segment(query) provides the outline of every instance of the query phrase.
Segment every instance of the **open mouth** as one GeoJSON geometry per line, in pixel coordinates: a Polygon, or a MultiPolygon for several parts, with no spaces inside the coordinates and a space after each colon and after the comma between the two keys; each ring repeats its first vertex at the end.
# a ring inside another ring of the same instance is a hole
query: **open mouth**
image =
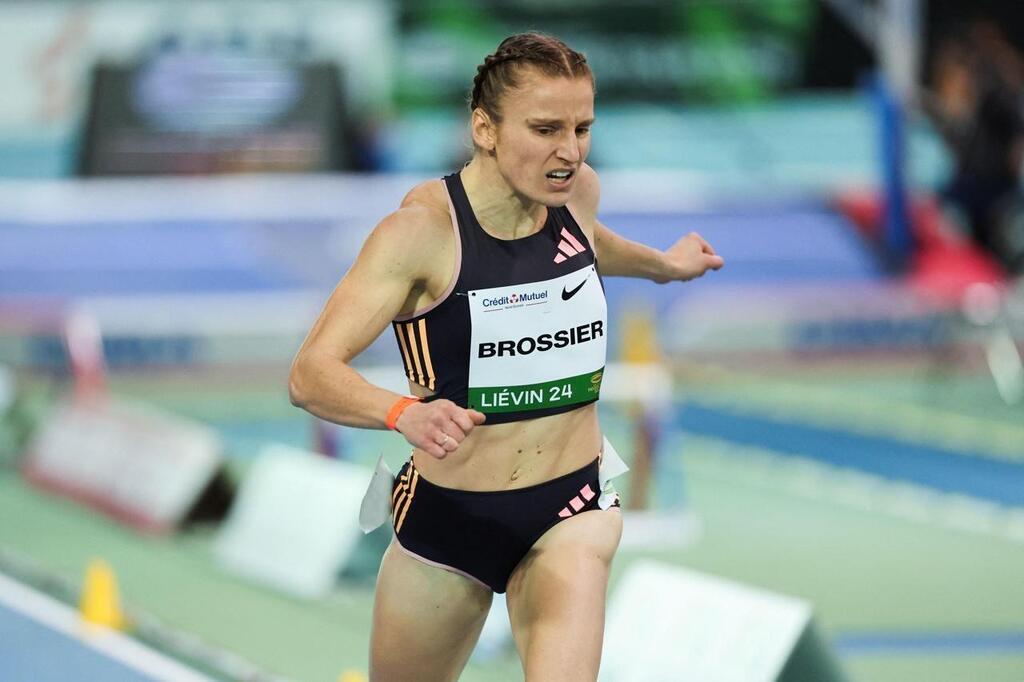
{"type": "Polygon", "coordinates": [[[557,170],[546,173],[547,178],[556,182],[564,182],[570,179],[574,173],[572,170],[557,170]]]}

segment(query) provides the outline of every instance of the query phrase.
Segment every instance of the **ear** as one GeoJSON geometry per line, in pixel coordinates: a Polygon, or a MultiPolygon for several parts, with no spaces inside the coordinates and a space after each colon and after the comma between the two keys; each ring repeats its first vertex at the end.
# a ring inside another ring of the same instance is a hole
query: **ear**
{"type": "Polygon", "coordinates": [[[471,131],[474,143],[478,147],[482,149],[486,152],[493,152],[496,146],[496,135],[497,137],[496,125],[489,115],[480,107],[476,107],[471,114],[471,131]]]}

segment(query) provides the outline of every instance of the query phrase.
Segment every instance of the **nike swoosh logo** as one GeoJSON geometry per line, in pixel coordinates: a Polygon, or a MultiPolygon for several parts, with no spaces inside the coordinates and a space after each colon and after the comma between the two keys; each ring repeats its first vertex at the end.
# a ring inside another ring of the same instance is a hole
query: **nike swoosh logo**
{"type": "Polygon", "coordinates": [[[563,301],[566,301],[570,299],[585,285],[588,280],[588,278],[582,281],[581,283],[571,290],[567,290],[564,286],[561,296],[563,301]]]}

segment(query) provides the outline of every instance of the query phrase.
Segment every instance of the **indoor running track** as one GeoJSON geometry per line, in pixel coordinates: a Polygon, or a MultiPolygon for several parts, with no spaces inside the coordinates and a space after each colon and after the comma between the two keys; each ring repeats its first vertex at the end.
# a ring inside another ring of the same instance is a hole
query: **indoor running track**
{"type": "Polygon", "coordinates": [[[105,682],[151,682],[155,680],[174,680],[178,682],[210,682],[208,678],[117,632],[86,628],[74,610],[45,595],[0,575],[0,682],[70,682],[74,680],[101,680],[105,682]]]}

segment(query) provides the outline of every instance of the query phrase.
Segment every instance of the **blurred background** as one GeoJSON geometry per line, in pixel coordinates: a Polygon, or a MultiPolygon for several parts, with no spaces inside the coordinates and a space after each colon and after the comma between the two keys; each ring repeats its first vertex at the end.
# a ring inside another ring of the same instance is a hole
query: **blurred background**
{"type": "MultiPolygon", "coordinates": [[[[633,469],[618,481],[627,509],[625,536],[612,575],[602,681],[697,680],[1024,681],[1024,260],[1024,5],[1013,0],[585,0],[25,1],[0,3],[0,680],[365,680],[374,574],[390,530],[358,531],[359,499],[379,456],[395,471],[408,453],[400,435],[323,425],[288,404],[286,385],[290,361],[323,302],[372,228],[417,181],[451,172],[470,157],[466,99],[476,66],[507,34],[533,28],[553,33],[587,54],[597,78],[597,115],[590,163],[603,175],[602,221],[624,235],[663,248],[696,229],[726,258],[727,268],[686,285],[607,280],[612,332],[601,413],[607,435],[633,469]]],[[[523,679],[498,605],[462,680],[523,679]]],[[[375,382],[402,391],[399,352],[387,334],[357,364],[375,382]]]]}

